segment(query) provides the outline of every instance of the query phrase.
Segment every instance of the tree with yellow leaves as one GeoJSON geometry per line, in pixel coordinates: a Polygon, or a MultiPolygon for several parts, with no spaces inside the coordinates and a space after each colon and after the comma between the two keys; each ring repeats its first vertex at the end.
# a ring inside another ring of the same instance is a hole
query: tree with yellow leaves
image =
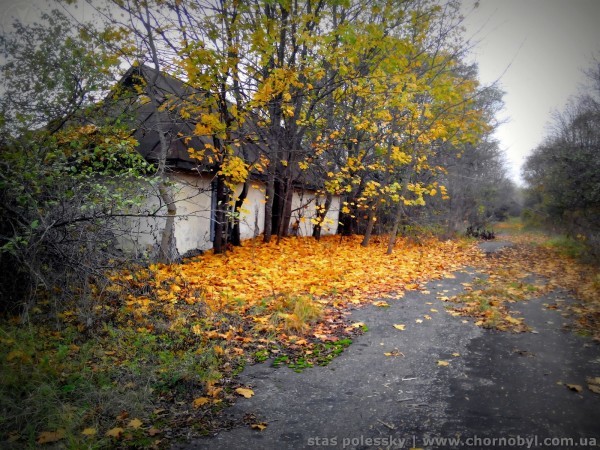
{"type": "Polygon", "coordinates": [[[366,218],[364,246],[368,243],[376,221],[384,212],[392,218],[390,250],[405,209],[425,204],[427,198],[444,192],[436,178],[445,168],[428,164],[431,156],[445,148],[447,142],[467,141],[477,136],[477,130],[485,126],[473,99],[479,94],[476,79],[460,62],[466,48],[460,36],[458,2],[441,3],[428,0],[411,0],[403,2],[375,1],[304,0],[300,2],[261,0],[246,3],[232,0],[179,0],[121,4],[114,2],[134,19],[126,27],[142,26],[136,36],[153,62],[159,56],[165,67],[194,87],[196,93],[184,99],[180,113],[196,124],[192,134],[212,139],[199,153],[190,152],[201,162],[210,157],[216,185],[215,251],[220,252],[229,236],[228,223],[234,224],[246,194],[249,175],[264,170],[266,193],[264,240],[268,242],[273,234],[282,237],[289,232],[294,188],[302,183],[320,190],[314,231],[317,236],[334,194],[346,196],[341,215],[345,232],[354,232],[359,219],[366,218]],[[233,195],[233,184],[245,186],[237,197],[233,195]],[[256,155],[248,154],[248,143],[253,145],[256,155]]]}

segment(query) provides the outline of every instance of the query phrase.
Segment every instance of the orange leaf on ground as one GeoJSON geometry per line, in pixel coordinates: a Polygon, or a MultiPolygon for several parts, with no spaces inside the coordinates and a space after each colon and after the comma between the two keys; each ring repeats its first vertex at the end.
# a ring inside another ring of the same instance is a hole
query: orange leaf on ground
{"type": "Polygon", "coordinates": [[[564,385],[569,389],[575,392],[580,393],[584,390],[583,389],[581,385],[564,383],[566,384],[564,385]]]}
{"type": "Polygon", "coordinates": [[[124,431],[124,429],[120,427],[115,427],[106,432],[106,436],[111,437],[118,438],[116,439],[120,438],[124,431]]]}
{"type": "Polygon", "coordinates": [[[589,377],[585,379],[588,385],[588,389],[593,392],[597,394],[600,394],[600,377],[589,377]]]}
{"type": "Polygon", "coordinates": [[[61,440],[65,438],[65,430],[60,429],[52,432],[48,431],[44,431],[40,433],[36,441],[37,444],[43,444],[56,442],[61,440]]]}
{"type": "Polygon", "coordinates": [[[127,426],[130,428],[138,429],[139,428],[143,425],[143,422],[140,420],[136,418],[134,418],[129,422],[127,426]]]}
{"type": "Polygon", "coordinates": [[[246,398],[250,398],[254,395],[254,391],[250,389],[240,387],[235,390],[238,394],[246,398]]]}
{"type": "Polygon", "coordinates": [[[206,397],[200,397],[193,400],[193,404],[194,408],[198,408],[210,402],[210,399],[206,397]]]}

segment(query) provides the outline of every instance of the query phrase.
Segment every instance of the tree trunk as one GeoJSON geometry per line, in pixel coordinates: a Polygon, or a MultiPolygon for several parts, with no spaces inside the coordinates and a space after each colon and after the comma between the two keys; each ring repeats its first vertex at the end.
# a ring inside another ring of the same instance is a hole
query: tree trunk
{"type": "Polygon", "coordinates": [[[215,232],[213,244],[213,250],[215,254],[219,254],[224,253],[226,246],[226,241],[224,237],[224,232],[226,229],[226,220],[225,208],[227,204],[227,197],[225,189],[225,181],[223,175],[218,175],[216,181],[216,194],[215,217],[215,224],[214,228],[215,232]]]}
{"type": "Polygon", "coordinates": [[[268,244],[271,240],[273,227],[273,208],[275,192],[275,177],[273,173],[269,173],[267,182],[266,191],[265,215],[264,230],[264,234],[263,241],[268,244]]]}
{"type": "Polygon", "coordinates": [[[317,210],[317,224],[313,228],[313,236],[317,241],[320,240],[321,236],[322,229],[322,225],[331,206],[333,195],[328,193],[325,200],[324,207],[322,210],[317,210]]]}
{"type": "Polygon", "coordinates": [[[342,224],[342,228],[341,232],[342,236],[351,236],[355,234],[357,229],[356,222],[356,218],[351,217],[355,211],[351,211],[353,212],[347,214],[343,214],[341,220],[342,224]]]}
{"type": "Polygon", "coordinates": [[[158,187],[160,196],[167,206],[167,215],[164,228],[162,233],[161,240],[158,252],[158,261],[165,264],[170,264],[178,261],[180,256],[176,247],[175,230],[175,219],[177,211],[173,197],[168,187],[165,182],[161,180],[158,187]]]}
{"type": "Polygon", "coordinates": [[[249,189],[249,180],[245,180],[241,193],[236,201],[234,209],[234,213],[233,226],[231,232],[231,244],[234,246],[242,246],[241,242],[240,211],[247,197],[249,189]]]}
{"type": "Polygon", "coordinates": [[[273,194],[272,217],[272,221],[271,225],[272,229],[272,234],[277,235],[279,229],[281,209],[282,198],[281,197],[281,183],[278,176],[277,174],[273,185],[273,194]]]}
{"type": "Polygon", "coordinates": [[[404,209],[402,204],[400,201],[397,206],[396,215],[395,215],[391,234],[388,243],[386,254],[392,254],[393,250],[395,244],[399,226],[404,213],[404,209]]]}
{"type": "Polygon", "coordinates": [[[292,201],[293,197],[292,181],[291,176],[287,178],[285,184],[282,184],[281,197],[283,200],[280,205],[280,209],[278,229],[277,238],[277,244],[280,244],[281,238],[288,235],[289,225],[291,218],[292,201]]]}
{"type": "Polygon", "coordinates": [[[155,86],[158,73],[158,67],[154,79],[149,81],[149,85],[147,91],[155,111],[154,115],[155,119],[155,129],[159,137],[160,147],[157,174],[160,178],[158,187],[161,200],[167,206],[167,215],[164,230],[163,228],[158,254],[158,261],[165,264],[170,264],[179,260],[179,254],[176,246],[175,233],[175,217],[177,213],[176,204],[168,185],[168,178],[166,174],[167,169],[166,165],[170,143],[167,133],[164,129],[164,125],[161,117],[163,113],[160,110],[160,104],[155,91],[155,86]]]}
{"type": "MultiPolygon", "coordinates": [[[[404,205],[401,199],[397,206],[396,214],[394,220],[393,227],[388,243],[387,254],[391,254],[396,241],[397,234],[399,225],[404,214],[404,205]]],[[[408,185],[409,175],[406,175],[403,182],[401,197],[404,198],[408,190],[408,185]]]]}
{"type": "MultiPolygon", "coordinates": [[[[179,259],[175,238],[175,218],[177,211],[174,199],[169,189],[167,182],[166,167],[169,149],[171,142],[163,121],[163,111],[161,111],[161,103],[157,86],[157,82],[161,67],[158,50],[155,44],[153,32],[149,21],[142,20],[142,24],[146,30],[146,34],[148,47],[154,66],[155,73],[146,81],[146,92],[154,109],[154,131],[156,131],[159,137],[160,149],[158,161],[157,175],[161,180],[159,183],[159,192],[161,199],[167,207],[167,216],[165,226],[163,230],[158,255],[159,261],[166,264],[172,263],[179,259]]],[[[145,5],[146,20],[148,17],[148,6],[145,5]]]]}
{"type": "Polygon", "coordinates": [[[375,222],[375,211],[376,210],[372,209],[369,211],[367,228],[362,242],[361,241],[361,246],[366,247],[368,246],[372,233],[375,222]]]}

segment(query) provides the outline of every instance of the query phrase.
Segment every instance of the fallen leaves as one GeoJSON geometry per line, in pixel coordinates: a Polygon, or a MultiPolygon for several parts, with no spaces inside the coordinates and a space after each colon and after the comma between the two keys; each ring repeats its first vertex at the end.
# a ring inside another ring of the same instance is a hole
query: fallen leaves
{"type": "Polygon", "coordinates": [[[379,307],[389,307],[390,305],[385,301],[376,301],[372,303],[374,304],[372,305],[379,307]]]}
{"type": "Polygon", "coordinates": [[[583,391],[583,387],[582,386],[577,384],[573,384],[565,383],[564,385],[570,390],[575,392],[580,393],[583,391]]]}
{"type": "Polygon", "coordinates": [[[115,427],[107,431],[105,435],[108,437],[113,437],[111,438],[119,439],[125,431],[124,428],[120,427],[115,427]]]}
{"type": "Polygon", "coordinates": [[[44,431],[39,434],[36,443],[39,445],[50,443],[57,442],[65,438],[66,434],[64,429],[60,429],[55,431],[44,431]]]}
{"type": "MultiPolygon", "coordinates": [[[[136,310],[138,317],[143,319],[144,313],[158,306],[166,307],[170,304],[191,304],[204,303],[214,310],[229,309],[233,306],[230,299],[237,299],[250,305],[272,295],[274,291],[282,293],[307,294],[326,298],[329,304],[363,303],[370,298],[383,295],[400,297],[404,289],[419,288],[420,284],[413,281],[441,277],[479,257],[474,248],[465,248],[456,242],[431,239],[424,242],[422,246],[401,239],[396,243],[399,251],[387,256],[382,245],[360,246],[360,236],[347,237],[340,243],[339,237],[329,236],[319,241],[309,238],[295,238],[283,239],[279,245],[261,243],[257,240],[245,242],[244,247],[237,247],[225,257],[209,253],[180,266],[175,270],[170,266],[152,265],[153,278],[148,281],[151,287],[157,288],[158,300],[140,297],[131,300],[132,313],[136,310]],[[423,246],[427,246],[428,252],[422,252],[423,246]]],[[[387,303],[382,300],[373,303],[377,306],[385,307],[387,303]]]]}
{"type": "Polygon", "coordinates": [[[199,398],[195,398],[191,405],[195,408],[199,408],[210,403],[210,399],[207,397],[197,397],[199,398]]]}
{"type": "MultiPolygon", "coordinates": [[[[270,358],[278,365],[285,364],[297,371],[318,364],[326,364],[351,342],[350,337],[368,330],[363,322],[349,324],[344,313],[349,306],[370,303],[379,308],[389,308],[392,299],[402,298],[405,290],[412,289],[426,293],[424,282],[441,278],[460,267],[481,258],[474,246],[452,241],[425,240],[418,244],[400,238],[397,243],[398,251],[391,255],[385,254],[385,244],[360,247],[360,236],[347,238],[325,237],[320,241],[309,238],[283,239],[280,244],[264,244],[258,240],[248,241],[224,255],[215,255],[210,252],[180,265],[169,266],[157,264],[139,273],[128,272],[114,279],[128,288],[121,308],[111,313],[117,327],[133,322],[138,332],[150,338],[166,328],[173,341],[185,335],[185,345],[197,348],[197,354],[211,353],[221,377],[226,378],[241,360],[263,361],[270,358]]],[[[193,413],[200,414],[221,401],[234,401],[236,396],[251,398],[254,392],[245,387],[225,391],[218,383],[189,393],[185,402],[193,413]]],[[[106,347],[102,355],[117,367],[128,359],[121,348],[106,347]]],[[[386,352],[391,357],[404,356],[397,350],[386,352]]],[[[405,325],[397,323],[396,330],[405,331],[405,325]]],[[[419,322],[432,319],[428,314],[419,322]]],[[[126,430],[125,421],[117,423],[126,430]]]]}
{"type": "Polygon", "coordinates": [[[600,377],[589,377],[587,378],[586,379],[587,385],[589,390],[597,394],[600,394],[600,377]]]}
{"type": "Polygon", "coordinates": [[[254,395],[254,391],[248,388],[247,388],[240,387],[235,389],[235,392],[242,396],[246,398],[250,398],[254,395]]]}
{"type": "Polygon", "coordinates": [[[130,428],[137,429],[139,429],[143,424],[144,423],[140,420],[136,418],[130,421],[127,426],[130,428]]]}
{"type": "MultiPolygon", "coordinates": [[[[334,236],[317,241],[310,238],[284,238],[280,245],[248,241],[224,255],[206,254],[180,265],[155,265],[145,272],[124,274],[114,279],[125,287],[119,294],[96,306],[118,339],[119,345],[107,345],[93,351],[88,367],[101,373],[110,365],[125,373],[130,363],[139,363],[144,358],[156,365],[152,377],[166,381],[174,364],[178,364],[178,376],[185,367],[183,355],[191,364],[206,356],[211,362],[210,382],[198,382],[188,372],[183,379],[190,390],[165,389],[145,414],[134,420],[126,414],[100,426],[95,417],[77,428],[90,443],[95,435],[127,440],[132,435],[152,436],[162,432],[165,440],[175,433],[161,424],[172,420],[187,423],[208,417],[226,403],[254,396],[252,389],[235,384],[235,373],[241,361],[278,360],[299,370],[328,361],[349,345],[351,338],[367,330],[364,322],[350,323],[347,313],[349,307],[372,304],[380,308],[388,308],[409,289],[432,295],[421,298],[424,309],[417,318],[395,318],[406,324],[393,324],[395,330],[406,331],[412,322],[434,326],[439,303],[424,302],[436,298],[446,301],[452,315],[470,316],[481,326],[503,330],[524,331],[526,327],[519,315],[510,311],[510,306],[518,301],[561,287],[577,292],[582,302],[576,305],[559,304],[561,310],[574,314],[577,328],[597,334],[599,322],[597,272],[555,254],[553,250],[532,242],[519,244],[492,258],[485,258],[469,244],[424,239],[420,246],[399,238],[395,254],[385,255],[385,242],[365,248],[360,246],[360,237],[342,238],[334,236]],[[444,291],[442,286],[426,291],[427,281],[444,277],[466,264],[477,266],[482,273],[481,280],[462,284],[468,296],[455,303],[454,291],[444,291]],[[155,415],[150,412],[159,405],[164,412],[155,415]],[[146,348],[142,358],[133,351],[146,348]],[[545,281],[532,280],[532,273],[545,281]],[[162,366],[157,363],[159,357],[166,361],[162,366]],[[160,422],[152,422],[155,416],[160,416],[160,422]]],[[[30,364],[39,357],[7,343],[10,348],[2,355],[7,364],[30,364]]],[[[460,355],[456,353],[439,355],[430,363],[452,368],[460,355]]],[[[139,390],[145,384],[136,378],[126,377],[115,389],[139,390]]],[[[393,346],[377,348],[391,363],[404,354],[393,346]]],[[[599,376],[575,385],[598,394],[600,390],[599,376]]],[[[64,352],[70,356],[85,353],[86,347],[77,341],[81,349],[70,342],[64,343],[64,352]]],[[[267,424],[258,418],[247,425],[258,431],[264,430],[267,424]]],[[[74,322],[79,312],[71,308],[62,320],[74,322]]],[[[52,439],[58,435],[41,435],[37,438],[52,439]]]]}
{"type": "Polygon", "coordinates": [[[255,423],[250,425],[252,429],[259,431],[264,431],[267,427],[268,426],[267,423],[263,422],[258,422],[260,423],[255,423]]]}
{"type": "MultiPolygon", "coordinates": [[[[590,264],[586,264],[565,254],[558,249],[548,244],[548,237],[538,234],[521,233],[507,236],[514,244],[513,248],[503,251],[497,265],[504,265],[510,270],[519,270],[523,275],[534,274],[543,278],[544,282],[528,287],[529,296],[547,293],[559,288],[573,293],[578,301],[559,305],[561,309],[571,314],[574,319],[571,326],[575,331],[591,336],[596,340],[600,341],[600,272],[598,267],[590,264]]],[[[549,305],[549,309],[557,309],[558,305],[549,305]]]]}
{"type": "Polygon", "coordinates": [[[243,422],[247,425],[252,429],[258,431],[264,431],[268,426],[268,424],[264,421],[258,419],[254,413],[246,413],[243,418],[243,422]]]}

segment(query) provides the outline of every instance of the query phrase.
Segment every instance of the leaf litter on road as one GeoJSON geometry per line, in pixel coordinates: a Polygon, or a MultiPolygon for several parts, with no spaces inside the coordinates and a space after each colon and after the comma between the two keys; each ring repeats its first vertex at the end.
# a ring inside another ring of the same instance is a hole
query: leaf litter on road
{"type": "MultiPolygon", "coordinates": [[[[503,331],[522,332],[532,331],[521,317],[516,317],[511,310],[511,304],[547,294],[558,289],[572,293],[576,301],[561,303],[562,308],[575,318],[570,326],[579,333],[589,335],[600,342],[600,271],[597,267],[583,263],[558,251],[545,243],[548,239],[538,234],[523,233],[504,237],[512,242],[512,247],[503,249],[491,257],[479,260],[478,268],[480,275],[473,283],[463,283],[464,293],[450,297],[441,295],[438,299],[448,303],[447,309],[451,314],[474,317],[476,325],[503,331]]],[[[546,306],[550,309],[559,309],[557,303],[546,306]]]]}

